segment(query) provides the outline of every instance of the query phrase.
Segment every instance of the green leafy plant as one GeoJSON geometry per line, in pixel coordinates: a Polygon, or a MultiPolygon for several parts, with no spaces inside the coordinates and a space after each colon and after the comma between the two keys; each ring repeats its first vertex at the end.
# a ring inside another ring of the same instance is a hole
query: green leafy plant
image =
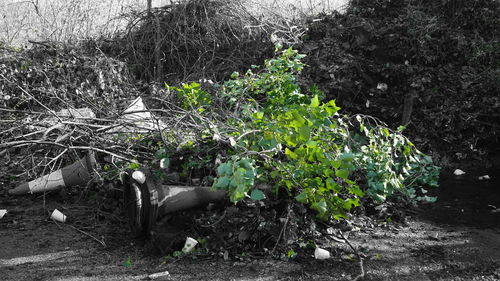
{"type": "Polygon", "coordinates": [[[123,262],[122,261],[122,266],[126,267],[127,268],[132,266],[132,261],[131,256],[128,256],[127,260],[123,262]]]}
{"type": "Polygon", "coordinates": [[[287,254],[287,258],[292,259],[296,257],[297,256],[297,252],[295,250],[291,249],[289,250],[288,250],[287,254]]]}
{"type": "Polygon", "coordinates": [[[206,107],[213,103],[210,94],[202,90],[200,83],[193,82],[189,84],[182,84],[182,88],[179,88],[165,84],[165,88],[171,91],[176,91],[177,97],[181,102],[181,106],[183,109],[190,110],[194,109],[201,113],[206,110],[206,107]]]}
{"type": "MultiPolygon", "coordinates": [[[[266,61],[264,69],[257,73],[251,70],[242,75],[235,73],[232,79],[224,84],[221,95],[229,107],[241,113],[238,117],[227,121],[234,126],[226,134],[226,139],[231,148],[229,159],[218,167],[214,188],[227,190],[233,203],[255,193],[254,184],[257,178],[272,181],[277,189],[283,189],[298,201],[317,211],[319,217],[325,219],[332,218],[336,219],[347,218],[346,214],[360,204],[360,199],[367,195],[380,202],[397,193],[413,198],[416,187],[437,186],[438,168],[432,164],[431,159],[417,150],[411,142],[401,134],[402,128],[396,131],[391,130],[374,118],[358,115],[352,117],[338,115],[339,108],[333,100],[321,102],[323,94],[313,87],[308,94],[303,94],[294,77],[303,67],[301,60],[303,56],[293,49],[285,49],[278,57],[266,61]]],[[[217,135],[223,134],[219,128],[217,135]]]]}
{"type": "MultiPolygon", "coordinates": [[[[217,189],[227,190],[230,196],[230,200],[233,202],[237,202],[244,198],[250,189],[253,187],[255,179],[256,173],[254,165],[254,160],[249,158],[244,158],[238,159],[238,157],[234,157],[232,161],[228,161],[218,166],[217,171],[218,178],[214,181],[213,187],[217,189]]],[[[254,194],[254,198],[258,199],[258,194],[254,194]]]]}

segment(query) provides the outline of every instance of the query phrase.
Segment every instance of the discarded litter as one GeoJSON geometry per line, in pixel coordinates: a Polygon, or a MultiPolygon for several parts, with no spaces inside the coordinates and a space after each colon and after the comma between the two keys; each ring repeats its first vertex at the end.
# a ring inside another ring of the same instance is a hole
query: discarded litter
{"type": "Polygon", "coordinates": [[[314,253],[315,259],[322,260],[329,259],[330,257],[330,252],[324,249],[317,247],[314,253]]]}
{"type": "Polygon", "coordinates": [[[165,271],[161,272],[155,273],[148,275],[148,278],[153,280],[159,278],[163,277],[170,276],[170,273],[168,271],[165,271]]]}
{"type": "Polygon", "coordinates": [[[132,231],[136,237],[147,235],[156,223],[157,219],[161,218],[166,214],[219,201],[226,197],[226,191],[212,191],[210,186],[181,186],[161,185],[148,169],[141,169],[133,172],[124,174],[122,179],[124,191],[124,199],[125,213],[132,231]]]}
{"type": "Polygon", "coordinates": [[[19,195],[60,189],[64,187],[67,187],[86,184],[92,179],[92,175],[96,165],[96,161],[93,153],[89,152],[87,155],[74,163],[49,174],[38,178],[29,182],[26,182],[13,189],[9,190],[9,194],[19,195]]]}
{"type": "Polygon", "coordinates": [[[466,174],[466,172],[464,172],[464,171],[460,169],[456,169],[454,172],[454,175],[458,176],[466,174]]]}
{"type": "Polygon", "coordinates": [[[146,180],[145,174],[141,171],[134,171],[132,174],[132,178],[141,184],[144,184],[146,180]]]}
{"type": "Polygon", "coordinates": [[[3,209],[1,210],[0,211],[0,219],[2,219],[7,212],[7,210],[3,209]]]}
{"type": "Polygon", "coordinates": [[[132,101],[131,103],[123,113],[121,117],[117,120],[119,124],[126,124],[124,125],[120,125],[111,129],[107,130],[108,133],[143,133],[147,132],[156,131],[166,128],[166,125],[160,120],[155,120],[153,116],[144,103],[141,96],[132,101]]]}
{"type": "Polygon", "coordinates": [[[479,175],[478,180],[490,180],[490,176],[488,175],[482,175],[484,176],[480,176],[479,175]]]}
{"type": "Polygon", "coordinates": [[[64,223],[66,221],[67,217],[67,216],[63,214],[63,213],[56,209],[53,211],[50,218],[56,221],[64,223]]]}
{"type": "Polygon", "coordinates": [[[385,83],[378,83],[377,85],[377,89],[383,91],[387,91],[388,87],[389,86],[385,83]]]}
{"type": "Polygon", "coordinates": [[[187,253],[191,252],[195,247],[198,243],[199,242],[195,239],[190,237],[187,237],[183,248],[182,251],[182,252],[187,253]]]}

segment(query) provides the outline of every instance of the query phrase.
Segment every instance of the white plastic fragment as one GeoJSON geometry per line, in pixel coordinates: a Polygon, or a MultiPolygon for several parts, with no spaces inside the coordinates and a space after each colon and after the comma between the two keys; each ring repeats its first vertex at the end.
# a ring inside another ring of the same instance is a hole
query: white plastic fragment
{"type": "Polygon", "coordinates": [[[478,180],[490,180],[490,176],[488,175],[482,175],[484,176],[480,176],[479,175],[478,180]]]}
{"type": "Polygon", "coordinates": [[[315,259],[322,260],[329,259],[330,257],[330,252],[324,249],[317,247],[314,253],[315,259]]]}
{"type": "Polygon", "coordinates": [[[195,247],[198,243],[199,242],[195,239],[190,237],[187,237],[185,243],[184,248],[183,246],[182,252],[187,253],[191,252],[195,247]]]}
{"type": "Polygon", "coordinates": [[[134,171],[132,174],[132,178],[141,184],[144,184],[145,180],[146,182],[146,177],[144,173],[141,171],[134,171]]]}
{"type": "Polygon", "coordinates": [[[159,278],[167,276],[170,276],[170,273],[168,271],[165,271],[161,272],[155,273],[148,275],[148,278],[153,280],[159,278]]]}
{"type": "Polygon", "coordinates": [[[55,208],[50,217],[50,218],[56,221],[64,223],[66,220],[67,216],[63,214],[63,213],[56,209],[55,208]]]}
{"type": "Polygon", "coordinates": [[[122,115],[118,120],[118,124],[128,124],[126,125],[121,125],[106,131],[109,133],[117,132],[124,133],[141,133],[161,130],[166,128],[166,125],[160,120],[156,120],[143,102],[142,97],[138,97],[125,109],[122,115]]]}
{"type": "Polygon", "coordinates": [[[7,212],[7,210],[3,209],[1,210],[0,211],[0,219],[2,219],[7,212]]]}
{"type": "Polygon", "coordinates": [[[460,169],[456,169],[454,172],[454,175],[458,176],[466,174],[466,172],[464,172],[464,171],[460,169]]]}
{"type": "Polygon", "coordinates": [[[388,89],[388,85],[385,83],[378,83],[377,88],[378,90],[385,91],[388,89]]]}

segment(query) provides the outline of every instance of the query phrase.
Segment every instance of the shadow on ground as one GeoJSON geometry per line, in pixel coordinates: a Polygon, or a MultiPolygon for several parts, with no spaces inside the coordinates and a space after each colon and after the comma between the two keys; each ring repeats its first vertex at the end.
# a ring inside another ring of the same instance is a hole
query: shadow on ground
{"type": "MultiPolygon", "coordinates": [[[[131,238],[126,225],[116,225],[112,227],[105,223],[94,223],[91,227],[79,226],[78,230],[69,225],[78,225],[78,219],[87,220],[85,211],[75,212],[73,224],[58,224],[48,219],[48,210],[63,207],[50,197],[10,197],[0,192],[0,206],[10,212],[0,221],[0,280],[149,280],[149,274],[168,271],[169,274],[154,280],[352,280],[360,273],[357,260],[349,258],[349,248],[345,243],[335,242],[323,246],[331,251],[332,258],[324,261],[316,260],[311,256],[300,256],[293,260],[286,259],[278,260],[254,257],[224,260],[222,256],[203,259],[186,258],[166,263],[163,258],[150,256],[145,252],[144,243],[131,238]],[[105,242],[105,248],[97,240],[105,242]],[[131,264],[123,264],[130,258],[131,264]]],[[[409,217],[407,225],[381,224],[371,229],[362,229],[351,233],[350,240],[364,255],[364,268],[367,272],[365,280],[500,280],[500,219],[497,209],[500,205],[499,183],[497,177],[487,181],[477,181],[477,175],[472,174],[465,177],[443,177],[442,188],[436,191],[439,198],[437,203],[422,206],[409,217]]],[[[80,206],[66,204],[67,210],[79,210],[80,206]]]]}

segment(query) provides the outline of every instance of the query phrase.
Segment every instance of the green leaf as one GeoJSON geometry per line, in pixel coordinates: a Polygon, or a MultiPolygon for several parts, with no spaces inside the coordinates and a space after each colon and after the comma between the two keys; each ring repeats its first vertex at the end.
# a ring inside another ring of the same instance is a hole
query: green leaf
{"type": "Polygon", "coordinates": [[[347,189],[349,189],[349,193],[353,194],[354,195],[359,197],[363,197],[364,196],[364,192],[362,191],[360,187],[355,185],[356,186],[352,186],[347,189]]]}
{"type": "Polygon", "coordinates": [[[359,206],[359,203],[357,199],[346,199],[343,204],[342,208],[348,211],[350,211],[353,205],[355,206],[359,206]]]}
{"type": "Polygon", "coordinates": [[[337,193],[340,192],[341,188],[332,178],[327,178],[326,181],[326,186],[328,190],[331,190],[337,193]]]}
{"type": "Polygon", "coordinates": [[[296,257],[297,255],[297,253],[292,249],[290,249],[287,253],[287,257],[290,259],[292,259],[296,257]]]}
{"type": "Polygon", "coordinates": [[[287,148],[285,148],[285,155],[286,155],[292,160],[293,160],[297,159],[298,155],[294,152],[287,148]]]}
{"type": "Polygon", "coordinates": [[[222,176],[224,177],[217,178],[214,183],[213,186],[213,188],[218,189],[227,189],[229,186],[231,182],[230,178],[226,176],[222,176]]]}
{"type": "Polygon", "coordinates": [[[338,169],[340,170],[336,170],[335,174],[336,176],[341,178],[344,179],[348,179],[349,173],[349,171],[345,169],[338,169]]]}
{"type": "Polygon", "coordinates": [[[130,169],[135,170],[140,168],[140,164],[139,164],[135,162],[131,162],[130,164],[129,162],[128,169],[130,169]]]}
{"type": "Polygon", "coordinates": [[[295,196],[295,200],[301,203],[306,203],[308,198],[308,196],[306,192],[301,192],[299,195],[295,196]]]}
{"type": "Polygon", "coordinates": [[[217,169],[217,173],[219,176],[223,176],[232,174],[232,165],[229,163],[223,163],[219,165],[217,169]]]}
{"type": "Polygon", "coordinates": [[[127,260],[123,262],[122,261],[122,266],[126,267],[127,268],[132,266],[132,261],[130,255],[127,260]]]}
{"type": "Polygon", "coordinates": [[[318,202],[316,202],[311,205],[311,209],[312,208],[319,212],[321,216],[325,214],[327,211],[327,205],[325,199],[322,199],[318,202]]]}
{"type": "Polygon", "coordinates": [[[342,166],[342,161],[338,160],[335,160],[331,162],[331,165],[336,169],[340,168],[341,164],[342,166]]]}
{"type": "Polygon", "coordinates": [[[319,105],[319,99],[317,95],[315,95],[311,100],[310,106],[314,108],[318,107],[319,105]]]}
{"type": "Polygon", "coordinates": [[[257,201],[265,199],[265,195],[262,191],[258,189],[254,189],[251,194],[250,196],[252,200],[256,200],[257,201]]]}
{"type": "Polygon", "coordinates": [[[318,143],[318,142],[310,140],[308,142],[307,140],[306,146],[310,148],[314,148],[317,147],[318,143]]]}
{"type": "Polygon", "coordinates": [[[346,161],[352,161],[354,158],[354,154],[351,152],[344,152],[340,157],[341,160],[346,161]]]}
{"type": "Polygon", "coordinates": [[[264,113],[265,112],[255,112],[254,114],[253,112],[253,117],[258,120],[259,120],[263,119],[264,113]]]}
{"type": "Polygon", "coordinates": [[[388,137],[390,134],[389,130],[386,128],[382,128],[381,130],[382,134],[386,137],[388,137]]]}
{"type": "Polygon", "coordinates": [[[230,197],[231,202],[236,203],[242,199],[245,198],[247,192],[249,188],[247,186],[239,184],[233,192],[230,197]]]}
{"type": "Polygon", "coordinates": [[[298,131],[299,135],[299,139],[303,141],[308,141],[310,137],[311,133],[311,130],[309,126],[303,125],[305,126],[301,126],[298,131]]]}

